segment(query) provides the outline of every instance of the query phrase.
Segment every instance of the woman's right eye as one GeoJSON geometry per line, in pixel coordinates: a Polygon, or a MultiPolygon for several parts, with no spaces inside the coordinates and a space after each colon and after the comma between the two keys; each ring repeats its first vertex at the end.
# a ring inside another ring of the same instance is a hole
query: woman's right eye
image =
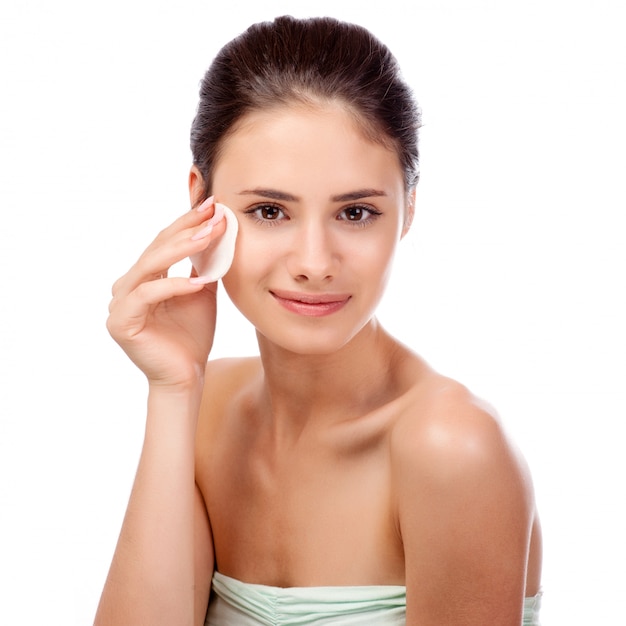
{"type": "Polygon", "coordinates": [[[251,215],[260,222],[274,222],[285,217],[283,210],[274,205],[262,204],[264,205],[258,205],[247,210],[245,213],[251,215]]]}

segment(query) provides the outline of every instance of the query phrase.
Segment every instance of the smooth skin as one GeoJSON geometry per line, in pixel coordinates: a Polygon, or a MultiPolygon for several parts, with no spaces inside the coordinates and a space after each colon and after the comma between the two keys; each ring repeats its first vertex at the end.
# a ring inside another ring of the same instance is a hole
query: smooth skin
{"type": "Polygon", "coordinates": [[[233,208],[240,228],[234,263],[223,281],[229,296],[256,328],[261,357],[208,361],[215,325],[215,284],[206,285],[197,279],[161,278],[172,264],[211,245],[223,231],[223,223],[196,239],[213,212],[212,199],[200,205],[204,184],[194,167],[189,178],[193,209],[162,232],[127,275],[116,283],[108,326],[112,335],[149,379],[149,393],[145,443],[127,512],[95,624],[203,624],[214,569],[242,581],[276,586],[407,585],[407,625],[520,625],[523,598],[539,591],[541,562],[540,534],[529,473],[492,410],[457,383],[437,373],[380,327],[374,315],[388,278],[397,244],[410,227],[414,197],[405,193],[401,168],[394,150],[368,139],[342,104],[328,103],[250,112],[227,139],[212,178],[215,199],[233,208]]]}

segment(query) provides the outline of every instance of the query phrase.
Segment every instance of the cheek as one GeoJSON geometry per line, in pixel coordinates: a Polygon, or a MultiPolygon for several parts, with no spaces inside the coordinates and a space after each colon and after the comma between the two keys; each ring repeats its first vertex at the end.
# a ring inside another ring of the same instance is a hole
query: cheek
{"type": "MultiPolygon", "coordinates": [[[[285,279],[291,255],[296,254],[293,250],[295,244],[289,238],[287,233],[251,233],[240,227],[233,262],[230,269],[223,279],[223,283],[230,296],[236,299],[246,287],[263,282],[267,279],[285,279]]],[[[396,233],[387,231],[382,237],[380,231],[358,235],[354,233],[336,233],[330,245],[332,252],[339,261],[336,271],[335,279],[339,281],[355,279],[376,291],[387,282],[397,244],[396,233]]]]}
{"type": "Polygon", "coordinates": [[[392,271],[396,248],[395,245],[377,249],[377,254],[370,256],[370,263],[368,267],[370,274],[369,284],[370,288],[369,293],[378,303],[383,296],[389,282],[392,271]]]}
{"type": "Polygon", "coordinates": [[[385,275],[391,267],[395,253],[396,245],[395,241],[376,239],[366,243],[361,241],[360,246],[353,248],[351,265],[355,268],[360,268],[361,272],[371,275],[372,277],[385,275]]]}
{"type": "Polygon", "coordinates": [[[247,230],[240,225],[239,232],[235,248],[235,252],[231,269],[235,273],[240,273],[250,266],[252,266],[252,260],[256,258],[263,258],[258,249],[258,242],[245,231],[247,230]]]}
{"type": "Polygon", "coordinates": [[[239,234],[237,239],[233,261],[228,273],[223,277],[223,283],[228,293],[235,295],[246,281],[254,281],[265,272],[272,261],[272,247],[263,244],[263,237],[255,237],[240,227],[239,234]]]}

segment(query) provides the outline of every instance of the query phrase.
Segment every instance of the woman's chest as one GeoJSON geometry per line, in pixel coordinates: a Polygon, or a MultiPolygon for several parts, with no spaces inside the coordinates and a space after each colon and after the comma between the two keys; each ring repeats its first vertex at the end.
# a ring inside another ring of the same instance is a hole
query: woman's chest
{"type": "Polygon", "coordinates": [[[363,449],[337,449],[335,445],[301,445],[277,455],[254,447],[227,450],[225,445],[200,470],[199,483],[205,499],[213,533],[217,569],[236,578],[281,586],[403,584],[404,566],[400,539],[397,528],[389,465],[381,446],[370,446],[363,449]]]}

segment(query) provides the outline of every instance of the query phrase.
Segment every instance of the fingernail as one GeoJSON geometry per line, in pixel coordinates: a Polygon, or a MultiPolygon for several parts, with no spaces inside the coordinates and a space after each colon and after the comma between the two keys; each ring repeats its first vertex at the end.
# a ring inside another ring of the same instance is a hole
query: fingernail
{"type": "Polygon", "coordinates": [[[191,240],[194,241],[201,239],[207,236],[212,232],[213,228],[213,224],[209,223],[207,223],[206,227],[192,236],[191,240]]]}
{"type": "Polygon", "coordinates": [[[214,214],[208,221],[208,223],[214,225],[223,219],[224,215],[224,207],[219,203],[215,205],[214,214]]]}
{"type": "Polygon", "coordinates": [[[214,195],[212,195],[209,197],[200,204],[197,208],[197,212],[203,212],[207,210],[213,203],[214,199],[214,195]]]}

